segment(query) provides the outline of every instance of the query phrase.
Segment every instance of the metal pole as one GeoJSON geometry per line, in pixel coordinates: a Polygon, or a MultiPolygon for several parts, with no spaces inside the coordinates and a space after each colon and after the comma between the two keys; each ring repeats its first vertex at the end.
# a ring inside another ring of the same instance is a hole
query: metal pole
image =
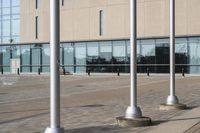
{"type": "Polygon", "coordinates": [[[178,103],[178,99],[175,95],[175,0],[170,0],[170,94],[167,99],[167,104],[176,104],[178,103]]]}
{"type": "Polygon", "coordinates": [[[50,100],[50,127],[46,129],[45,133],[63,133],[64,131],[64,129],[60,128],[60,77],[59,72],[60,62],[59,58],[60,46],[60,19],[59,14],[60,16],[59,7],[59,0],[50,0],[50,53],[51,51],[50,58],[50,100]]]}
{"type": "Polygon", "coordinates": [[[130,106],[127,108],[126,113],[126,118],[138,118],[142,116],[142,113],[140,109],[137,105],[137,43],[136,45],[137,41],[137,0],[130,0],[130,49],[131,47],[130,56],[130,90],[130,106]]]}

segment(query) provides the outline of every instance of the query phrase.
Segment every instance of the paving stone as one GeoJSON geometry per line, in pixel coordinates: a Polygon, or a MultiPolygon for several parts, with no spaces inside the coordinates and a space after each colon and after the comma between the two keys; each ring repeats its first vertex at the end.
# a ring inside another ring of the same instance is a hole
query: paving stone
{"type": "MultiPolygon", "coordinates": [[[[128,133],[134,132],[139,133],[151,129],[151,127],[129,128],[122,128],[117,126],[115,122],[116,117],[124,115],[126,109],[129,104],[129,75],[118,76],[108,76],[102,75],[88,76],[68,75],[66,76],[61,76],[61,123],[62,125],[68,133],[128,133]]],[[[23,75],[19,76],[11,75],[0,76],[0,133],[42,133],[49,124],[49,75],[43,75],[39,76],[33,75],[23,75]]],[[[163,111],[159,110],[159,104],[165,102],[169,92],[169,79],[168,75],[162,76],[152,76],[148,77],[140,75],[138,78],[138,104],[141,108],[144,116],[151,117],[155,124],[155,125],[166,121],[173,117],[178,116],[189,110],[169,111],[163,111]]],[[[200,77],[189,77],[183,78],[177,75],[176,82],[176,92],[181,103],[187,104],[191,109],[200,106],[200,77]]]]}

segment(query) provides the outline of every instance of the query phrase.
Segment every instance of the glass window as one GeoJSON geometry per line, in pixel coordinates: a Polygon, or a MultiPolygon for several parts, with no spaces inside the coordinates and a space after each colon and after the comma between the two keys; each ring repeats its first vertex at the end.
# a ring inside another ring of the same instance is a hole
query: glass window
{"type": "Polygon", "coordinates": [[[20,58],[20,47],[15,45],[14,45],[10,47],[11,49],[12,58],[20,58]]]}
{"type": "Polygon", "coordinates": [[[64,6],[64,0],[61,1],[62,6],[64,6]]]}
{"type": "Polygon", "coordinates": [[[87,71],[95,72],[99,72],[100,71],[98,66],[96,66],[93,64],[98,64],[99,62],[99,46],[98,42],[88,42],[87,45],[87,65],[92,65],[94,66],[87,66],[87,71]]]}
{"type": "Polygon", "coordinates": [[[12,6],[19,6],[20,4],[20,0],[11,0],[12,4],[12,6]]]}
{"type": "MultiPolygon", "coordinates": [[[[137,56],[138,58],[141,54],[141,47],[140,44],[141,46],[140,40],[137,40],[137,56]]],[[[127,56],[130,57],[130,41],[126,41],[127,47],[127,56]]]]}
{"type": "Polygon", "coordinates": [[[187,50],[188,52],[187,45],[187,39],[185,38],[178,38],[180,39],[176,39],[175,52],[175,60],[176,64],[187,64],[188,57],[187,56],[187,50]]]}
{"type": "Polygon", "coordinates": [[[125,51],[126,53],[125,41],[113,41],[113,56],[116,57],[125,57],[126,55],[125,51]]]}
{"type": "MultiPolygon", "coordinates": [[[[156,64],[169,64],[169,39],[157,39],[156,42],[155,52],[156,54],[156,64]]],[[[162,69],[166,69],[168,68],[164,68],[162,69]]]]}
{"type": "Polygon", "coordinates": [[[16,20],[12,20],[12,36],[15,36],[20,34],[20,30],[19,26],[20,24],[20,20],[18,19],[14,19],[16,20]]]}
{"type": "Polygon", "coordinates": [[[42,72],[49,72],[50,70],[49,66],[50,64],[50,49],[49,44],[43,44],[42,49],[42,72]]]}
{"type": "Polygon", "coordinates": [[[100,42],[100,64],[108,64],[112,63],[112,45],[111,41],[107,41],[109,42],[100,42]]]}
{"type": "Polygon", "coordinates": [[[12,14],[19,14],[20,12],[20,8],[18,7],[12,7],[12,14]]]}
{"type": "Polygon", "coordinates": [[[2,14],[5,15],[10,15],[10,13],[11,9],[9,8],[3,8],[2,10],[2,14]]]}
{"type": "Polygon", "coordinates": [[[35,8],[38,9],[38,0],[35,0],[35,8]]]}
{"type": "Polygon", "coordinates": [[[75,46],[75,51],[76,55],[75,53],[76,60],[76,64],[84,64],[85,66],[86,62],[85,60],[86,58],[86,44],[84,43],[76,43],[75,46]]]}
{"type": "Polygon", "coordinates": [[[31,59],[32,63],[31,61],[32,68],[32,72],[38,72],[38,70],[41,66],[41,48],[31,48],[31,57],[32,61],[31,59]]]}
{"type": "Polygon", "coordinates": [[[103,34],[103,10],[100,10],[99,13],[99,35],[102,36],[103,34]]]}
{"type": "Polygon", "coordinates": [[[10,7],[10,0],[2,0],[2,7],[10,7]]]}
{"type": "Polygon", "coordinates": [[[2,52],[3,62],[2,60],[3,67],[3,71],[6,72],[10,72],[10,46],[3,46],[2,48],[2,52]]]}
{"type": "Polygon", "coordinates": [[[2,19],[5,20],[10,21],[10,15],[6,15],[2,16],[2,19]]]}
{"type": "MultiPolygon", "coordinates": [[[[200,49],[200,44],[199,39],[194,38],[190,38],[189,43],[189,64],[194,65],[200,65],[200,51],[199,53],[200,49]]],[[[198,66],[199,67],[195,66],[191,66],[189,70],[190,73],[195,74],[193,73],[197,74],[198,73],[199,75],[200,71],[200,67],[198,66]]]]}
{"type": "Polygon", "coordinates": [[[185,53],[186,55],[187,51],[187,39],[186,38],[182,38],[180,39],[176,39],[175,52],[176,53],[185,53]]]}
{"type": "MultiPolygon", "coordinates": [[[[20,15],[19,14],[16,14],[12,15],[12,17],[13,21],[15,19],[19,19],[20,17],[20,15]]],[[[19,26],[19,25],[18,24],[18,26],[19,26]]]]}
{"type": "Polygon", "coordinates": [[[155,62],[155,40],[141,40],[141,63],[146,64],[154,64],[155,62]]]}
{"type": "Polygon", "coordinates": [[[19,42],[19,36],[12,36],[12,42],[15,43],[19,42]]]}
{"type": "Polygon", "coordinates": [[[155,41],[153,40],[141,40],[141,52],[142,56],[155,56],[155,41]]]}
{"type": "Polygon", "coordinates": [[[88,43],[87,44],[87,55],[90,56],[99,56],[99,49],[98,42],[90,42],[88,43]]]}
{"type": "Polygon", "coordinates": [[[21,71],[24,72],[30,72],[30,45],[22,45],[21,48],[21,63],[22,67],[21,65],[21,71]]]}
{"type": "MultiPolygon", "coordinates": [[[[99,43],[100,49],[99,63],[102,64],[112,64],[112,43],[111,41],[107,41],[105,42],[101,42],[99,43]]],[[[103,66],[100,68],[100,72],[112,72],[112,67],[110,66],[103,66]]]]}
{"type": "Polygon", "coordinates": [[[3,36],[10,36],[10,20],[4,20],[2,26],[3,24],[3,36]]]}
{"type": "Polygon", "coordinates": [[[74,63],[74,47],[72,43],[66,43],[61,46],[64,48],[64,59],[65,71],[68,72],[74,72],[74,65],[73,67],[74,63]]]}
{"type": "Polygon", "coordinates": [[[38,16],[36,16],[35,19],[35,38],[38,39],[38,16]]]}
{"type": "Polygon", "coordinates": [[[11,40],[10,36],[6,37],[4,37],[6,36],[2,37],[2,43],[6,44],[10,43],[10,38],[11,40]]]}
{"type": "Polygon", "coordinates": [[[76,68],[76,72],[81,72],[79,73],[86,72],[86,66],[85,68],[86,62],[86,43],[75,43],[75,60],[76,60],[75,64],[77,65],[76,68]]]}

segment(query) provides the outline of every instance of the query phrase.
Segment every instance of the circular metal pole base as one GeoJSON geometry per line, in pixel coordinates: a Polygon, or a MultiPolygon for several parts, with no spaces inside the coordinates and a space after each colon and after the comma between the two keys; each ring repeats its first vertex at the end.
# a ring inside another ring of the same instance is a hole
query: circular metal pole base
{"type": "Polygon", "coordinates": [[[150,126],[151,124],[151,119],[147,117],[143,117],[130,119],[123,116],[119,117],[118,118],[117,116],[116,121],[119,126],[126,127],[126,126],[131,127],[137,127],[150,126]]]}
{"type": "Polygon", "coordinates": [[[172,105],[171,103],[171,105],[164,103],[162,104],[160,104],[159,109],[162,110],[183,110],[187,108],[188,107],[184,104],[178,103],[179,104],[174,104],[172,105]]]}
{"type": "Polygon", "coordinates": [[[133,106],[129,106],[126,111],[125,117],[128,119],[138,118],[142,117],[142,113],[140,108],[136,106],[131,107],[133,106]]]}
{"type": "Polygon", "coordinates": [[[176,97],[178,96],[172,95],[168,96],[167,99],[166,104],[171,105],[178,104],[179,102],[178,98],[176,97]]]}
{"type": "Polygon", "coordinates": [[[64,128],[52,128],[48,127],[48,129],[47,127],[44,133],[64,133],[64,128]]]}

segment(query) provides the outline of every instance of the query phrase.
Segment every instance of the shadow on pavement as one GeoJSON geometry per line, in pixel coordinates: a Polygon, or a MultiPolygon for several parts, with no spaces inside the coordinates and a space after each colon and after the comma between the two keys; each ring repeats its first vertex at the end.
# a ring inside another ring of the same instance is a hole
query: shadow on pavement
{"type": "Polygon", "coordinates": [[[86,127],[74,129],[69,129],[65,130],[65,133],[109,133],[116,132],[114,133],[118,132],[120,133],[124,132],[125,133],[127,130],[127,128],[123,128],[116,125],[102,125],[104,126],[100,126],[86,127]]]}
{"type": "Polygon", "coordinates": [[[176,119],[162,120],[158,121],[160,120],[156,121],[152,121],[152,126],[155,126],[166,122],[175,121],[181,121],[190,120],[199,119],[200,121],[200,117],[198,116],[196,117],[190,118],[176,119]]]}

